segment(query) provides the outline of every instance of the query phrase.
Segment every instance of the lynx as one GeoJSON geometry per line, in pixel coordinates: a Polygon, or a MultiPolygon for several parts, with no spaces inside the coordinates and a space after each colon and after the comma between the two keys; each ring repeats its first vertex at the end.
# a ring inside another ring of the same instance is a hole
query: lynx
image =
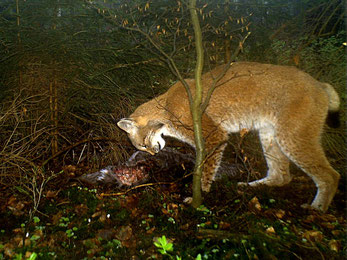
{"type": "MultiPolygon", "coordinates": [[[[317,193],[310,207],[323,211],[327,210],[337,190],[340,175],[332,168],[327,159],[320,143],[323,127],[328,111],[338,113],[340,101],[337,93],[331,85],[319,82],[306,73],[301,71],[294,67],[246,62],[235,62],[218,82],[202,119],[203,133],[208,156],[204,166],[202,180],[202,188],[203,192],[209,192],[215,174],[220,164],[229,134],[245,130],[257,130],[268,167],[267,175],[262,179],[247,183],[239,184],[254,186],[264,184],[272,186],[281,186],[290,182],[292,178],[289,171],[289,161],[293,162],[312,178],[317,188],[317,193]]],[[[126,131],[132,143],[137,149],[148,152],[153,155],[163,149],[166,143],[163,136],[173,137],[189,144],[194,147],[194,139],[192,121],[188,99],[185,89],[180,81],[169,88],[167,92],[141,105],[127,118],[121,119],[117,124],[122,130],[126,131]]],[[[205,96],[213,81],[222,71],[224,67],[220,66],[202,76],[205,96]]],[[[187,79],[187,81],[194,96],[195,79],[187,79]]]]}

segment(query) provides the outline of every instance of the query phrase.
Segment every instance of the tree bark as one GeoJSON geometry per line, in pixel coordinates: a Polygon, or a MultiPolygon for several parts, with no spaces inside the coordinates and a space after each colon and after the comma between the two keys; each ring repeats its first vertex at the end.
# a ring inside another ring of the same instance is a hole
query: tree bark
{"type": "Polygon", "coordinates": [[[196,83],[195,88],[195,92],[193,98],[193,102],[190,107],[193,121],[194,134],[196,151],[196,158],[194,171],[193,178],[193,197],[192,206],[196,207],[200,206],[202,202],[201,187],[201,180],[203,168],[203,163],[206,155],[202,129],[202,115],[203,113],[201,105],[202,105],[202,85],[201,78],[204,61],[204,56],[202,42],[202,34],[197,12],[196,5],[196,0],[189,0],[189,9],[195,37],[196,54],[195,81],[196,83]]]}

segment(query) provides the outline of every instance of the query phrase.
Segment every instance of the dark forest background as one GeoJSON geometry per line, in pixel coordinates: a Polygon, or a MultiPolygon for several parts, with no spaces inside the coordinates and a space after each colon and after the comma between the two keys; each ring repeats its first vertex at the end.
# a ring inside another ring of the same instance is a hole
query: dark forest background
{"type": "MultiPolygon", "coordinates": [[[[166,90],[176,79],[167,65],[163,52],[173,59],[184,76],[190,77],[196,61],[191,26],[187,9],[182,1],[93,1],[45,0],[17,1],[3,0],[0,4],[0,107],[0,181],[2,185],[8,185],[40,168],[45,171],[56,171],[66,164],[85,164],[95,169],[106,164],[114,164],[128,156],[127,141],[124,134],[116,127],[116,121],[130,113],[137,105],[166,90]]],[[[339,91],[344,105],[345,97],[346,67],[345,48],[346,40],[344,2],[337,0],[329,1],[317,0],[303,1],[222,0],[218,1],[199,1],[204,45],[206,53],[206,70],[226,61],[241,43],[241,53],[234,59],[296,66],[323,82],[329,82],[339,91]]],[[[342,160],[344,149],[344,135],[342,131],[333,132],[327,144],[331,152],[337,155],[336,160],[342,160]]]]}
{"type": "Polygon", "coordinates": [[[338,192],[330,209],[331,214],[321,214],[303,210],[299,205],[311,200],[315,193],[315,188],[311,180],[299,174],[287,188],[239,192],[235,183],[246,178],[259,178],[266,167],[257,137],[253,133],[232,135],[227,153],[239,170],[223,178],[221,184],[216,181],[217,192],[207,196],[203,206],[195,211],[181,203],[191,192],[189,174],[177,178],[173,172],[153,176],[155,184],[115,193],[115,186],[92,188],[79,185],[75,178],[86,173],[92,173],[108,165],[121,165],[136,151],[125,135],[115,124],[118,120],[129,115],[138,105],[167,90],[177,79],[173,65],[185,78],[193,76],[196,59],[193,31],[186,0],[0,0],[0,6],[0,259],[103,259],[222,259],[342,259],[346,252],[345,182],[346,150],[346,6],[343,0],[202,0],[197,2],[205,55],[205,72],[228,61],[249,61],[296,66],[321,81],[330,83],[339,92],[341,99],[341,127],[333,129],[326,126],[322,142],[331,164],[342,176],[338,192]],[[159,186],[161,180],[171,183],[159,186]]]}

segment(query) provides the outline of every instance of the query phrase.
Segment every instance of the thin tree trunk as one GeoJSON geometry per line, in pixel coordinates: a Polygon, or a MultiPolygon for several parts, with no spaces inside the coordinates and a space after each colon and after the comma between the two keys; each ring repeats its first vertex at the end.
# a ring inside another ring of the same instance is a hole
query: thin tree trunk
{"type": "Polygon", "coordinates": [[[230,37],[226,37],[224,41],[224,50],[225,54],[224,59],[224,63],[230,63],[231,59],[231,42],[229,38],[230,37]]]}
{"type": "Polygon", "coordinates": [[[16,13],[17,19],[16,17],[16,22],[18,29],[17,37],[18,43],[19,44],[21,43],[20,30],[19,32],[20,20],[20,15],[19,4],[19,0],[16,0],[16,13]]]}
{"type": "MultiPolygon", "coordinates": [[[[54,112],[53,89],[53,84],[51,81],[49,84],[49,97],[50,115],[50,120],[52,125],[53,125],[54,119],[54,112]]],[[[55,150],[55,144],[53,138],[54,134],[54,130],[51,130],[51,137],[52,135],[51,142],[51,151],[53,157],[55,150]]]]}
{"type": "Polygon", "coordinates": [[[58,90],[57,83],[56,79],[54,79],[54,137],[55,149],[54,154],[58,152],[58,92],[57,94],[58,90]]]}
{"type": "Polygon", "coordinates": [[[58,124],[58,110],[57,91],[56,81],[54,78],[53,82],[50,82],[49,87],[49,93],[50,113],[50,118],[53,129],[51,132],[52,139],[51,143],[52,147],[51,151],[53,157],[58,151],[58,128],[57,130],[58,124]]]}
{"type": "MultiPolygon", "coordinates": [[[[17,34],[17,41],[19,48],[21,44],[21,39],[20,30],[19,25],[20,27],[20,13],[19,4],[19,0],[16,0],[16,14],[17,18],[16,19],[16,23],[18,31],[17,34]]],[[[18,74],[19,72],[19,92],[21,91],[22,81],[22,76],[21,65],[19,68],[18,74]]]]}
{"type": "Polygon", "coordinates": [[[201,180],[203,168],[203,163],[206,155],[205,150],[205,145],[203,137],[202,126],[202,113],[203,113],[201,105],[202,105],[202,86],[201,77],[204,61],[204,57],[202,41],[202,35],[197,12],[196,7],[196,0],[189,0],[189,8],[191,19],[193,25],[195,37],[196,55],[197,53],[195,72],[195,92],[191,106],[191,111],[193,122],[194,134],[196,150],[196,156],[195,167],[193,177],[193,197],[192,206],[196,207],[200,206],[202,201],[201,188],[201,180]]]}

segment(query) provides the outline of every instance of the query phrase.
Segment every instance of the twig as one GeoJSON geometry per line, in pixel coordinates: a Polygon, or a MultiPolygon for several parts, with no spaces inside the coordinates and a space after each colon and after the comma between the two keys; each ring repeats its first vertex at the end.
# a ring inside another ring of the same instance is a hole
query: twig
{"type": "Polygon", "coordinates": [[[138,185],[134,187],[130,188],[123,192],[111,193],[101,193],[100,196],[104,197],[117,196],[124,195],[128,193],[133,190],[137,190],[135,189],[146,187],[158,185],[170,185],[176,182],[176,181],[172,182],[165,182],[149,183],[138,185]]]}
{"type": "Polygon", "coordinates": [[[118,196],[124,195],[126,194],[133,190],[135,190],[139,188],[154,186],[159,185],[171,185],[175,183],[179,182],[184,179],[192,175],[194,173],[192,172],[190,173],[185,175],[181,178],[172,182],[163,182],[149,183],[138,185],[134,187],[128,189],[122,192],[112,193],[102,193],[99,195],[103,197],[118,196]]]}
{"type": "Polygon", "coordinates": [[[55,158],[59,156],[63,153],[73,148],[85,143],[99,141],[105,141],[118,142],[119,144],[119,140],[113,138],[97,137],[96,138],[84,139],[73,144],[64,148],[44,161],[41,165],[41,167],[45,166],[48,162],[55,158]]]}
{"type": "MultiPolygon", "coordinates": [[[[230,60],[227,63],[223,69],[223,71],[215,78],[214,79],[212,85],[208,90],[207,94],[204,101],[201,106],[202,111],[204,112],[208,105],[211,97],[214,91],[217,87],[221,85],[222,84],[217,85],[217,84],[225,75],[229,69],[232,65],[232,61],[237,57],[241,50],[244,43],[249,36],[250,35],[250,31],[240,42],[238,46],[234,52],[232,56],[231,54],[230,60]]],[[[237,75],[235,75],[232,79],[237,77],[237,75]]]]}

